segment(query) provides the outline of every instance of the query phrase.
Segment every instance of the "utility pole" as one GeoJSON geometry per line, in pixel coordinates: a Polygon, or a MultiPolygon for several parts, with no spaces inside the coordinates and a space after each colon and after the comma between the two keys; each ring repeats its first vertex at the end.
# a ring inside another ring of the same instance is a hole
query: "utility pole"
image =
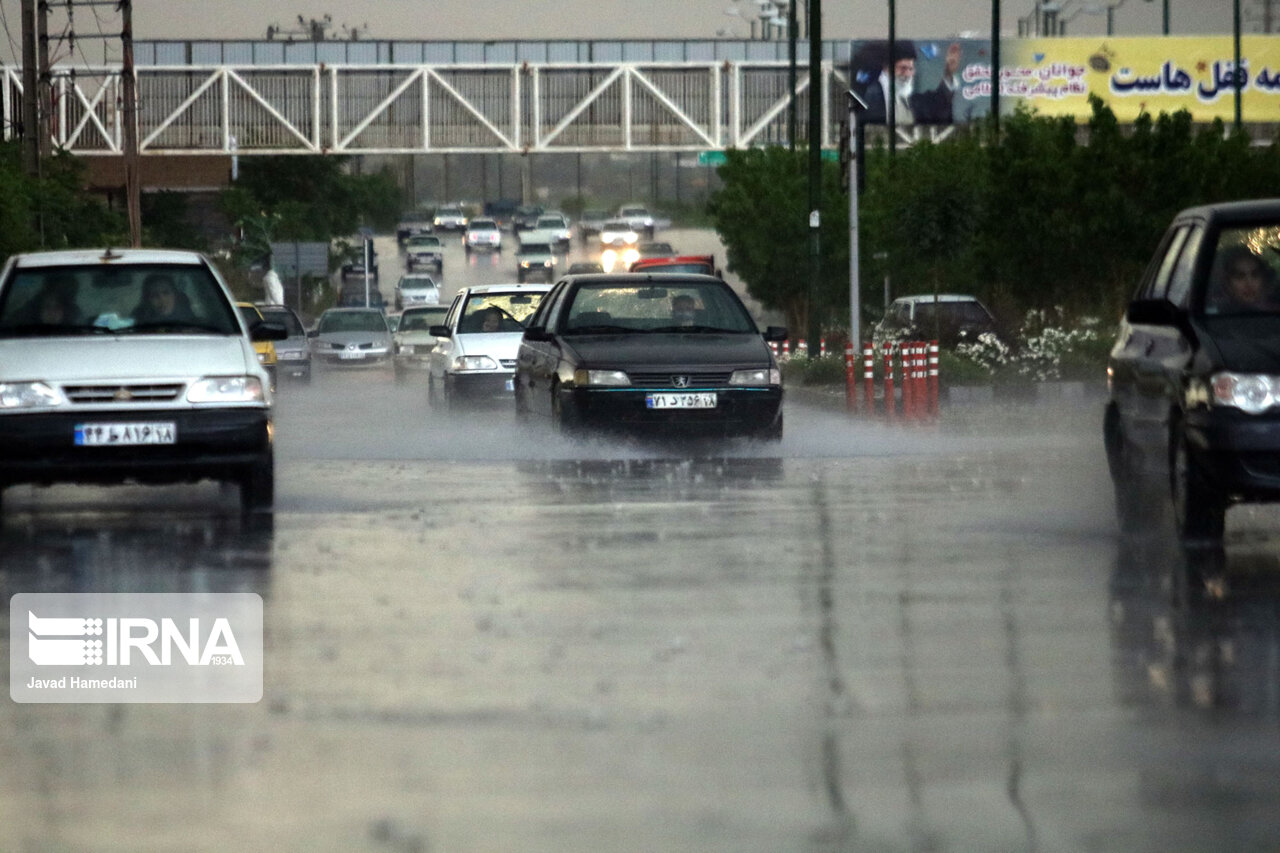
{"type": "Polygon", "coordinates": [[[120,6],[123,18],[121,38],[123,49],[122,78],[122,106],[125,188],[131,247],[141,247],[140,185],[137,116],[137,97],[133,49],[131,0],[121,0],[120,6]]]}
{"type": "Polygon", "coordinates": [[[810,264],[808,288],[807,333],[810,355],[818,352],[820,332],[815,303],[821,273],[820,214],[822,197],[821,170],[822,122],[824,93],[821,83],[822,58],[821,17],[821,0],[811,0],[809,25],[810,43],[809,120],[808,183],[809,194],[810,264]]]}
{"type": "Polygon", "coordinates": [[[49,55],[48,20],[48,0],[41,0],[37,4],[36,30],[38,73],[36,92],[37,125],[36,130],[39,155],[42,160],[51,154],[50,121],[52,106],[52,80],[49,55]]]}
{"type": "Polygon", "coordinates": [[[796,110],[797,62],[797,42],[798,34],[797,7],[799,0],[790,0],[788,7],[788,39],[789,45],[788,102],[788,149],[794,153],[798,129],[796,110]]]}
{"type": "Polygon", "coordinates": [[[23,73],[22,128],[22,145],[24,170],[29,177],[37,177],[40,171],[38,69],[36,38],[36,23],[35,0],[21,0],[22,57],[23,73]]]}
{"type": "Polygon", "coordinates": [[[1000,114],[1001,60],[1000,56],[1001,18],[1000,0],[992,0],[991,33],[991,121],[993,136],[993,142],[998,142],[1000,121],[1000,114]]]}

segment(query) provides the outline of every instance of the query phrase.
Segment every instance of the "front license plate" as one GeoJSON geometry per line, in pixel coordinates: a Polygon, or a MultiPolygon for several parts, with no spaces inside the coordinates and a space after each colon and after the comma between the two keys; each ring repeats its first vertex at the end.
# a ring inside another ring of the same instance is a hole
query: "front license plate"
{"type": "Polygon", "coordinates": [[[74,440],[76,446],[113,446],[175,444],[176,440],[176,430],[174,422],[126,423],[92,423],[80,424],[75,427],[74,440]]]}
{"type": "Polygon", "coordinates": [[[717,395],[713,392],[704,392],[700,393],[663,393],[646,395],[646,407],[652,409],[662,409],[685,408],[704,409],[715,408],[717,404],[717,395]]]}
{"type": "Polygon", "coordinates": [[[343,360],[358,360],[364,358],[364,353],[360,351],[344,351],[339,354],[339,358],[343,360]]]}

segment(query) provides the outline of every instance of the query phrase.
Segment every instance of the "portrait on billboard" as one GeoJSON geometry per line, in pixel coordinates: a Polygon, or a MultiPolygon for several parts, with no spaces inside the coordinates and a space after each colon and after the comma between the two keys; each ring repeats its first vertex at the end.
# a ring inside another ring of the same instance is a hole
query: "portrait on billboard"
{"type": "Polygon", "coordinates": [[[957,73],[961,59],[961,44],[953,41],[942,51],[936,43],[918,46],[914,40],[898,39],[892,45],[886,40],[859,41],[852,55],[850,73],[851,86],[869,106],[861,121],[870,124],[888,123],[890,97],[896,104],[894,119],[897,126],[953,124],[953,104],[959,85],[957,73]]]}

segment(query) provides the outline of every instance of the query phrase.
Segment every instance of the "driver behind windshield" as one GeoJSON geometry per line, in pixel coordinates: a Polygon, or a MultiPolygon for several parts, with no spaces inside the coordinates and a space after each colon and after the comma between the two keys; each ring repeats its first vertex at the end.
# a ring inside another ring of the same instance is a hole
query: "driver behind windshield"
{"type": "Polygon", "coordinates": [[[179,291],[172,277],[164,273],[152,273],[144,280],[142,298],[133,313],[136,324],[141,325],[160,323],[193,323],[196,319],[186,295],[179,291]]]}

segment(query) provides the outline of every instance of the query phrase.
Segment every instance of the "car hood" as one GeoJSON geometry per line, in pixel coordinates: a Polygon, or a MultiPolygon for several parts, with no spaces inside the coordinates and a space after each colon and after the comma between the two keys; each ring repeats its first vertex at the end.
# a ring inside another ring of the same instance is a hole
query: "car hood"
{"type": "Polygon", "coordinates": [[[733,334],[698,333],[648,333],[643,334],[586,335],[561,338],[565,346],[577,353],[582,364],[624,368],[703,365],[765,366],[770,362],[769,350],[761,335],[755,333],[733,334]]]}
{"type": "Polygon", "coordinates": [[[29,337],[0,340],[0,377],[18,380],[43,380],[53,382],[95,381],[101,379],[189,379],[203,376],[261,374],[257,359],[247,338],[235,336],[181,335],[109,335],[86,337],[33,338],[29,337]]]}
{"type": "Polygon", "coordinates": [[[425,330],[421,331],[416,330],[408,332],[397,332],[394,337],[397,342],[401,344],[432,344],[436,343],[438,339],[425,330]]]}
{"type": "Polygon", "coordinates": [[[516,358],[523,332],[492,332],[488,333],[468,333],[456,334],[454,338],[458,355],[487,355],[496,359],[512,360],[516,358]]]}
{"type": "Polygon", "coordinates": [[[1233,318],[1225,317],[1204,323],[1210,332],[1208,338],[1217,350],[1219,363],[1227,369],[1245,372],[1274,373],[1280,372],[1280,318],[1267,317],[1247,318],[1233,318]]]}
{"type": "Polygon", "coordinates": [[[299,337],[273,342],[276,352],[301,351],[305,351],[308,347],[308,342],[306,338],[299,337]]]}
{"type": "Polygon", "coordinates": [[[365,343],[370,342],[388,344],[390,340],[389,334],[384,332],[356,331],[345,331],[343,332],[332,332],[322,333],[317,336],[316,340],[322,343],[346,345],[353,343],[365,343]]]}

